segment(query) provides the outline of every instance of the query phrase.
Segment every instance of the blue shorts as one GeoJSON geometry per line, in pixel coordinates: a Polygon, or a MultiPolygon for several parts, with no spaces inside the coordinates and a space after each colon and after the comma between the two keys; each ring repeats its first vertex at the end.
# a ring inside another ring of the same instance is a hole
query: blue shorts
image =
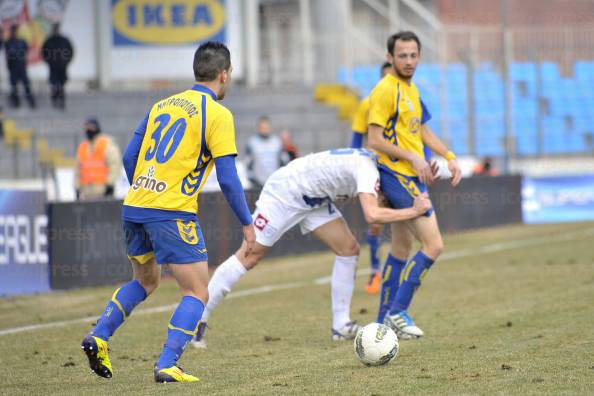
{"type": "MultiPolygon", "coordinates": [[[[418,177],[406,176],[392,171],[388,171],[383,168],[379,168],[380,178],[380,186],[382,191],[394,209],[401,209],[413,207],[414,203],[414,198],[422,193],[428,192],[426,185],[420,182],[418,177]]],[[[433,213],[433,209],[430,209],[423,215],[429,217],[433,213]]]]}
{"type": "Polygon", "coordinates": [[[183,264],[207,261],[208,255],[203,236],[199,224],[194,221],[172,220],[157,221],[144,223],[137,223],[123,220],[127,257],[136,259],[142,265],[155,256],[158,264],[183,264]]]}

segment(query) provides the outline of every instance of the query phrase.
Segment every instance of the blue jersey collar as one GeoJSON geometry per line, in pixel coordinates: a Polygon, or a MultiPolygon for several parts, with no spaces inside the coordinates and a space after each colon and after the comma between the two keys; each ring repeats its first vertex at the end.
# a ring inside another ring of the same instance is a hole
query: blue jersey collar
{"type": "Polygon", "coordinates": [[[200,84],[195,84],[192,86],[192,90],[208,94],[212,97],[213,100],[218,100],[217,96],[212,90],[205,86],[200,84]]]}

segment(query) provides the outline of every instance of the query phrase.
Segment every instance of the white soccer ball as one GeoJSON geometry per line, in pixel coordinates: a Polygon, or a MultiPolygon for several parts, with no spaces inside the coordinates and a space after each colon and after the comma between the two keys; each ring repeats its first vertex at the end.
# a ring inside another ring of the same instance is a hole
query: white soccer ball
{"type": "Polygon", "coordinates": [[[359,330],[354,341],[354,349],[355,353],[362,363],[368,366],[378,366],[386,364],[393,360],[397,356],[399,349],[399,345],[397,335],[392,329],[385,325],[377,323],[370,323],[359,330]]]}

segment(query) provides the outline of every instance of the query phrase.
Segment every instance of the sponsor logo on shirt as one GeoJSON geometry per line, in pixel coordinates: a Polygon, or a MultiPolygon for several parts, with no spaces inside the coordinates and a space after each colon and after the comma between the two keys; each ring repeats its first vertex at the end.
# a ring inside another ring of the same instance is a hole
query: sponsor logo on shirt
{"type": "Polygon", "coordinates": [[[167,189],[167,184],[165,181],[159,180],[155,178],[155,170],[153,165],[148,170],[146,175],[142,175],[137,177],[134,181],[131,188],[135,191],[142,189],[154,192],[159,194],[167,189]]]}

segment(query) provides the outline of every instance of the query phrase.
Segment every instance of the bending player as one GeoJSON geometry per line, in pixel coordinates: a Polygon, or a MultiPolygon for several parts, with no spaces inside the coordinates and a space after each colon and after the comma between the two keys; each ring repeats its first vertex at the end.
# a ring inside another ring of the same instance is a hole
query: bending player
{"type": "Polygon", "coordinates": [[[167,339],[154,369],[155,382],[195,382],[199,379],[185,372],[176,364],[187,344],[194,336],[205,305],[208,300],[208,280],[207,251],[197,219],[197,197],[213,166],[213,158],[217,168],[217,179],[228,202],[243,225],[244,251],[250,253],[255,237],[252,220],[236,170],[234,159],[237,153],[232,113],[216,101],[224,97],[231,78],[230,52],[222,43],[208,42],[199,47],[195,53],[193,67],[197,83],[190,89],[160,101],[155,104],[136,130],[124,156],[124,165],[131,187],[123,205],[123,225],[125,233],[127,252],[133,267],[134,279],[115,291],[94,330],[83,339],[82,348],[88,358],[91,370],[100,377],[111,378],[113,373],[108,353],[108,341],[136,306],[146,299],[160,284],[160,265],[168,264],[183,296],[168,325],[167,339]]]}
{"type": "MultiPolygon", "coordinates": [[[[400,32],[387,39],[387,59],[393,66],[393,73],[387,74],[376,86],[370,95],[369,126],[369,146],[377,151],[382,191],[394,208],[407,208],[413,206],[414,198],[426,192],[426,185],[434,180],[431,167],[425,159],[424,145],[445,158],[453,178],[452,183],[455,187],[460,182],[461,174],[456,157],[426,125],[431,116],[420,98],[418,90],[412,81],[420,56],[421,44],[414,32],[400,32]]],[[[389,311],[383,322],[395,330],[401,339],[416,338],[424,335],[423,331],[417,327],[407,312],[415,291],[419,287],[424,276],[442,252],[443,244],[434,210],[429,210],[423,215],[409,221],[392,226],[392,257],[396,258],[412,246],[409,228],[421,243],[421,249],[407,262],[397,260],[387,261],[384,271],[379,317],[383,311],[389,311]],[[394,298],[382,298],[390,295],[394,298]]]]}
{"type": "Polygon", "coordinates": [[[427,197],[422,195],[416,198],[413,207],[399,210],[378,207],[379,177],[375,155],[370,150],[356,149],[336,149],[299,158],[273,173],[265,184],[256,205],[256,209],[253,215],[256,234],[256,242],[251,252],[247,251],[247,243],[243,244],[238,251],[219,266],[210,280],[209,287],[210,298],[198,329],[195,346],[204,347],[202,340],[208,319],[211,313],[247,271],[255,267],[282,235],[294,226],[299,225],[303,234],[311,232],[336,254],[331,280],[333,321],[332,319],[332,339],[339,340],[354,338],[360,326],[350,320],[350,304],[354,288],[355,274],[359,252],[358,244],[334,202],[358,196],[367,223],[388,223],[415,218],[430,208],[427,197]]]}

